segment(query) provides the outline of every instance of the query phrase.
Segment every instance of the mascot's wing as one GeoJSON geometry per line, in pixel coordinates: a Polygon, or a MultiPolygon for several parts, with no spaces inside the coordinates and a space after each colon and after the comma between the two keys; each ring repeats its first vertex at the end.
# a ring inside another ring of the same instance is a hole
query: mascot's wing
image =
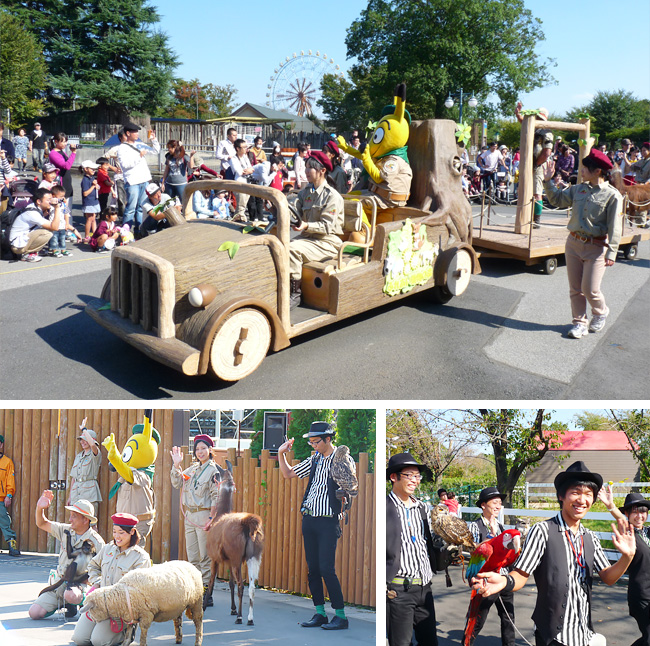
{"type": "Polygon", "coordinates": [[[348,154],[361,160],[361,153],[356,149],[347,143],[343,136],[339,135],[336,139],[339,149],[348,154]]]}
{"type": "Polygon", "coordinates": [[[496,539],[491,539],[480,544],[472,554],[470,558],[467,570],[467,580],[469,581],[479,573],[479,572],[484,571],[484,567],[492,555],[493,551],[493,546],[491,542],[496,539]]]}
{"type": "Polygon", "coordinates": [[[132,484],[133,482],[133,475],[131,469],[123,462],[121,454],[118,452],[115,440],[115,435],[112,433],[104,439],[102,444],[107,450],[107,456],[110,463],[115,469],[119,476],[123,477],[128,482],[132,484]]]}
{"type": "Polygon", "coordinates": [[[382,180],[381,173],[379,169],[374,162],[370,154],[369,146],[366,147],[361,155],[361,159],[363,164],[364,169],[367,171],[372,180],[379,184],[382,180]]]}

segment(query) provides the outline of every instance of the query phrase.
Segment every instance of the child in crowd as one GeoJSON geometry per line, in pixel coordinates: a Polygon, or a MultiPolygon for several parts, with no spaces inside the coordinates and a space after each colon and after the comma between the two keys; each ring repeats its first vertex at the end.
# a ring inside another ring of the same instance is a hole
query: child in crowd
{"type": "Polygon", "coordinates": [[[469,189],[470,183],[469,178],[467,172],[467,166],[463,166],[461,178],[461,183],[463,194],[467,197],[469,197],[469,189]]]}
{"type": "Polygon", "coordinates": [[[198,219],[210,218],[215,216],[212,206],[212,193],[209,189],[204,191],[195,191],[192,196],[192,207],[198,219]]]}
{"type": "Polygon", "coordinates": [[[231,215],[231,206],[227,199],[228,192],[223,190],[222,191],[218,191],[212,200],[212,208],[214,212],[214,217],[217,219],[230,219],[231,215]]]}
{"type": "Polygon", "coordinates": [[[100,212],[100,207],[98,193],[99,189],[99,185],[94,175],[99,166],[91,161],[87,160],[81,163],[81,169],[84,174],[81,182],[82,200],[82,209],[85,219],[85,235],[84,242],[89,244],[92,236],[96,230],[96,214],[100,212]]]}
{"type": "Polygon", "coordinates": [[[507,200],[508,195],[508,191],[507,184],[505,178],[500,177],[497,185],[496,194],[497,199],[503,200],[507,200]]]}
{"type": "Polygon", "coordinates": [[[50,191],[54,186],[59,184],[57,170],[54,165],[49,163],[44,163],[42,170],[42,179],[39,184],[38,188],[46,188],[50,191]]]}
{"type": "Polygon", "coordinates": [[[74,232],[78,239],[82,239],[80,235],[74,228],[70,221],[70,212],[65,199],[65,189],[61,186],[57,184],[50,188],[52,192],[51,207],[49,219],[52,220],[58,209],[60,214],[59,219],[59,226],[58,230],[53,232],[49,242],[49,255],[59,258],[64,256],[69,257],[73,254],[66,249],[66,235],[67,231],[74,232]]]}
{"type": "Polygon", "coordinates": [[[117,206],[107,206],[101,213],[99,224],[92,236],[90,240],[90,246],[96,251],[101,253],[106,252],[113,248],[118,243],[120,236],[120,228],[115,226],[118,215],[117,206]]]}
{"type": "Polygon", "coordinates": [[[271,169],[274,174],[270,186],[278,190],[282,191],[283,189],[285,173],[285,162],[282,160],[280,160],[276,163],[272,164],[271,169]]]}
{"type": "Polygon", "coordinates": [[[469,196],[480,195],[482,187],[481,186],[481,173],[480,169],[475,169],[469,189],[469,196]]]}
{"type": "Polygon", "coordinates": [[[101,157],[96,160],[96,163],[99,167],[97,171],[97,180],[99,187],[99,199],[100,211],[102,214],[108,205],[108,204],[114,183],[109,176],[108,172],[111,168],[109,160],[105,157],[101,157]]]}

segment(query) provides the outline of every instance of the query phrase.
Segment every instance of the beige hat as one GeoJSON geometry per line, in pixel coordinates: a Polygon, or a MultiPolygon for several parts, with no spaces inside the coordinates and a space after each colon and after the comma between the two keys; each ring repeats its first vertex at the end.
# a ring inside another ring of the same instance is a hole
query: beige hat
{"type": "Polygon", "coordinates": [[[65,509],[76,512],[89,519],[91,525],[96,524],[98,519],[94,516],[94,508],[91,502],[84,499],[80,499],[70,506],[65,506],[65,509]]]}
{"type": "MultiPolygon", "coordinates": [[[[86,430],[92,438],[96,441],[97,441],[97,435],[95,431],[91,429],[84,429],[82,430],[86,430]]],[[[82,434],[81,433],[78,437],[77,435],[77,439],[84,439],[82,434]]]]}

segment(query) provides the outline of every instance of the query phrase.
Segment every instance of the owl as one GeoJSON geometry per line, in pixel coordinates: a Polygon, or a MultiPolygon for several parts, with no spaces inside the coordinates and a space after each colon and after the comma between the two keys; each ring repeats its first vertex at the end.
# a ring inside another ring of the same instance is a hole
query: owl
{"type": "Polygon", "coordinates": [[[332,460],[331,476],[340,489],[335,493],[339,499],[345,497],[349,498],[358,495],[358,481],[356,475],[356,466],[354,461],[350,455],[349,449],[346,445],[341,445],[336,448],[334,456],[332,460]]]}
{"type": "Polygon", "coordinates": [[[432,531],[439,536],[450,545],[463,546],[473,551],[476,547],[469,529],[465,521],[457,517],[450,514],[448,509],[445,505],[439,504],[431,511],[432,521],[432,531]]]}

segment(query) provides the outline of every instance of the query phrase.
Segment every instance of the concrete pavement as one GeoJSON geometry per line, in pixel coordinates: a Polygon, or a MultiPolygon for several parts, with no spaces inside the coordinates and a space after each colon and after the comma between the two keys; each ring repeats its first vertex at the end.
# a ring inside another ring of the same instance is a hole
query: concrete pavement
{"type": "MultiPolygon", "coordinates": [[[[230,593],[227,582],[216,581],[214,591],[214,607],[207,609],[204,618],[204,645],[219,645],[244,646],[249,645],[280,646],[344,646],[375,645],[375,615],[373,611],[357,608],[345,608],[350,624],[350,629],[333,633],[319,629],[304,629],[299,623],[312,617],[313,607],[311,599],[259,589],[255,595],[255,626],[235,625],[235,617],[230,615],[230,593]]],[[[41,621],[33,621],[27,616],[28,608],[46,583],[50,568],[56,568],[57,557],[48,554],[26,553],[23,557],[13,558],[4,553],[0,557],[0,645],[5,646],[63,646],[69,644],[74,630],[74,621],[66,621],[58,613],[41,621]]],[[[175,644],[173,621],[154,623],[148,633],[148,644],[175,644]]],[[[183,631],[183,645],[194,644],[194,624],[184,616],[183,631]]],[[[244,598],[244,617],[248,610],[246,592],[244,598]]],[[[140,643],[138,630],[134,644],[140,643]]],[[[326,607],[329,615],[333,614],[330,607],[326,607]]]]}

